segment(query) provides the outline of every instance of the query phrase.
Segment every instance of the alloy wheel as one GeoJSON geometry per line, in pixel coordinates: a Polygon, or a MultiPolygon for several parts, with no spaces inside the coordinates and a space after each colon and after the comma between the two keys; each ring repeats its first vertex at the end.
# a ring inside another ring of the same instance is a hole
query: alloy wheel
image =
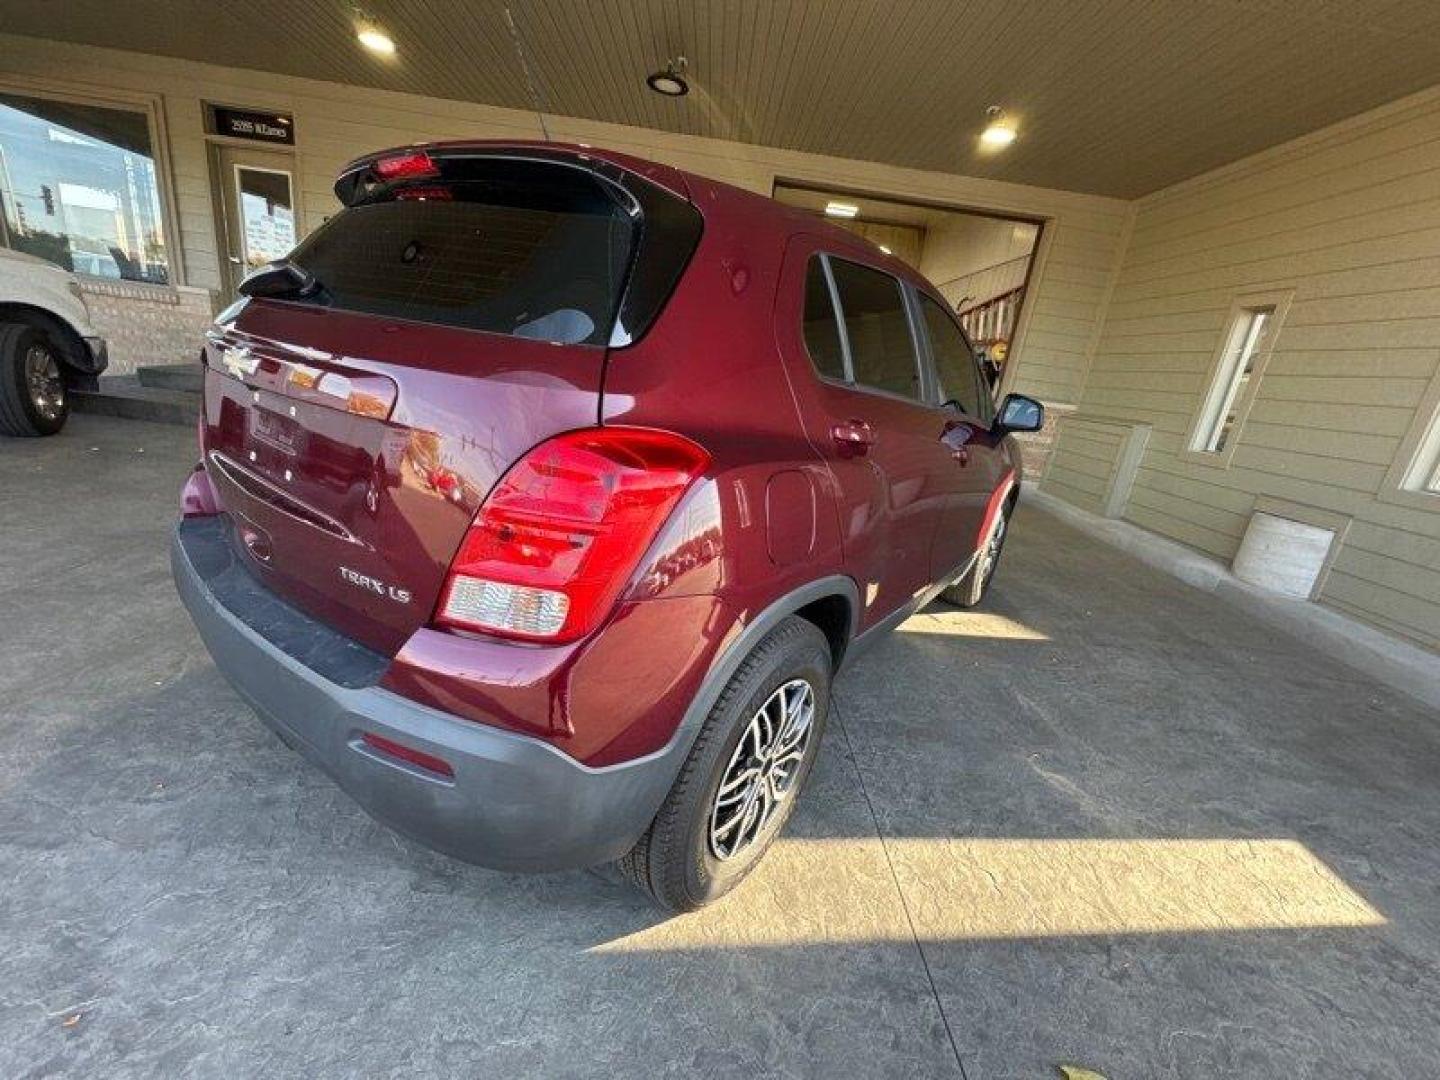
{"type": "Polygon", "coordinates": [[[978,569],[981,586],[987,584],[996,566],[1004,540],[1007,526],[1007,515],[1002,511],[997,516],[989,538],[981,554],[981,561],[978,569]]]}
{"type": "Polygon", "coordinates": [[[27,389],[36,412],[46,421],[54,422],[63,414],[65,401],[65,390],[58,363],[53,353],[43,345],[35,344],[27,349],[24,360],[24,373],[27,389]]]}
{"type": "Polygon", "coordinates": [[[709,847],[716,860],[730,860],[753,845],[788,797],[793,793],[815,722],[815,692],[806,679],[792,679],[776,689],[750,719],[728,763],[715,796],[710,817],[709,847]]]}

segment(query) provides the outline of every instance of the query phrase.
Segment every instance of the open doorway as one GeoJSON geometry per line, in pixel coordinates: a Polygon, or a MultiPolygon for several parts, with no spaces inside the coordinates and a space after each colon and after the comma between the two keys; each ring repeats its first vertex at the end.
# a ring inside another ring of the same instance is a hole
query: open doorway
{"type": "Polygon", "coordinates": [[[913,267],[935,284],[961,321],[994,387],[1013,360],[1012,348],[1043,223],[1035,220],[946,208],[778,181],[772,194],[780,202],[812,211],[862,236],[913,267]]]}

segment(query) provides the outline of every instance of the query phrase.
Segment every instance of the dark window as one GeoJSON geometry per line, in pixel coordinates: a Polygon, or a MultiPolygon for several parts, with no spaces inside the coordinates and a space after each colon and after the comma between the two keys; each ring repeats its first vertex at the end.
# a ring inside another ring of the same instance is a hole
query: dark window
{"type": "Polygon", "coordinates": [[[916,353],[899,282],[889,274],[833,258],[830,263],[836,284],[851,354],[854,383],[916,399],[922,396],[916,353]]]}
{"type": "Polygon", "coordinates": [[[626,277],[635,231],[627,211],[597,181],[578,171],[530,163],[507,163],[474,180],[404,187],[343,211],[296,249],[291,260],[313,273],[323,288],[322,302],[346,310],[564,343],[606,343],[626,277]]]}
{"type": "Polygon", "coordinates": [[[819,257],[812,257],[807,271],[803,325],[805,343],[813,364],[822,376],[843,381],[846,377],[838,325],[822,262],[819,257]]]}
{"type": "Polygon", "coordinates": [[[972,353],[955,321],[943,307],[932,299],[921,295],[921,306],[934,360],[942,400],[958,402],[965,414],[989,421],[988,397],[972,353]]]}

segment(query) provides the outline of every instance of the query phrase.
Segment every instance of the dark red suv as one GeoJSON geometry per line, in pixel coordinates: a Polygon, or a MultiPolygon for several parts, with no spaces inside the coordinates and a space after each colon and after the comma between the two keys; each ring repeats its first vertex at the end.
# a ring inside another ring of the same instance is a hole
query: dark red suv
{"type": "Polygon", "coordinates": [[[282,261],[255,272],[207,336],[200,463],[187,482],[172,551],[176,584],[218,666],[269,724],[385,824],[459,858],[498,868],[537,870],[614,863],[669,909],[696,908],[734,887],[788,818],[819,747],[833,675],[845,658],[938,595],[973,605],[988,586],[1018,489],[1019,455],[1006,433],[1040,426],[1039,403],[1011,395],[997,412],[961,330],[938,292],[913,271],[857,237],[760,196],[617,153],[548,144],[465,142],[387,151],[351,163],[335,184],[345,208],[282,261]]]}

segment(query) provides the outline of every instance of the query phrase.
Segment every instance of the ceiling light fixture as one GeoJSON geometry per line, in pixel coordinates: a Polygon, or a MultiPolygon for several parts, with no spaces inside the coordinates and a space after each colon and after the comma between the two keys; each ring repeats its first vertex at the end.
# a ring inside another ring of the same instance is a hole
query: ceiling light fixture
{"type": "Polygon", "coordinates": [[[882,244],[878,245],[880,251],[886,255],[893,255],[892,249],[885,245],[882,244]]]}
{"type": "Polygon", "coordinates": [[[834,201],[828,201],[823,212],[828,216],[847,219],[853,219],[858,215],[859,209],[858,205],[834,201]]]}
{"type": "Polygon", "coordinates": [[[980,136],[981,146],[987,149],[998,150],[1007,147],[1015,141],[1018,136],[1018,132],[1013,122],[1007,119],[999,105],[991,105],[986,111],[988,122],[980,136]]]}
{"type": "Polygon", "coordinates": [[[683,75],[688,63],[684,56],[678,56],[672,60],[668,61],[664,69],[651,74],[645,80],[648,87],[655,92],[668,97],[681,97],[689,93],[689,85],[683,75]]]}
{"type": "Polygon", "coordinates": [[[388,56],[394,55],[396,48],[394,40],[384,32],[372,25],[362,25],[357,29],[356,36],[360,44],[368,50],[379,55],[388,56]]]}

